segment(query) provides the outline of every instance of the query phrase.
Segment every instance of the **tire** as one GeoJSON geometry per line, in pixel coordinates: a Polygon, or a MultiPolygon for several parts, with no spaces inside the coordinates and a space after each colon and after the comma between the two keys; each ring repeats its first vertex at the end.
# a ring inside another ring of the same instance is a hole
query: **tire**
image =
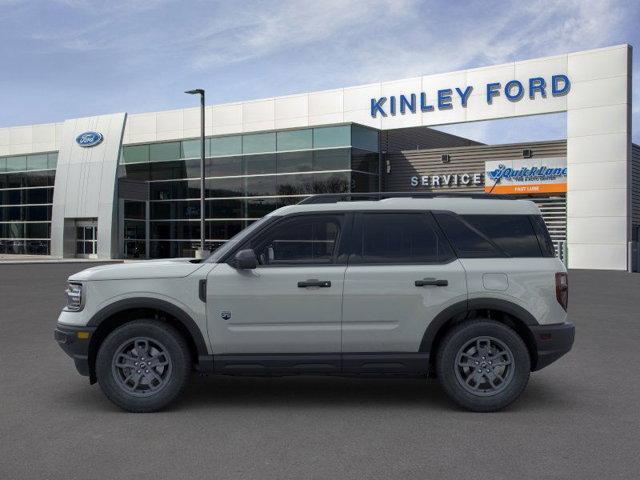
{"type": "Polygon", "coordinates": [[[509,327],[493,320],[473,320],[461,323],[452,328],[443,339],[436,358],[436,369],[439,380],[447,396],[462,408],[477,412],[490,412],[505,408],[517,399],[526,387],[530,373],[530,357],[527,347],[519,335],[509,327]]]}
{"type": "Polygon", "coordinates": [[[191,358],[188,346],[184,338],[175,328],[160,321],[148,320],[135,320],[117,328],[108,335],[100,346],[96,361],[96,374],[99,385],[106,396],[116,405],[126,411],[140,413],[153,412],[163,409],[179,397],[187,385],[191,372],[191,358]]]}

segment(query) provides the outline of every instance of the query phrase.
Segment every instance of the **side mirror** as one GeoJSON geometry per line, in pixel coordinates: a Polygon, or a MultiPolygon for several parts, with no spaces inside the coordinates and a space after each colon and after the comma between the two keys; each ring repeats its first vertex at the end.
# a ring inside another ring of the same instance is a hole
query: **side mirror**
{"type": "Polygon", "coordinates": [[[243,270],[246,269],[255,269],[258,264],[258,260],[256,255],[253,249],[246,249],[238,251],[235,255],[232,265],[234,268],[243,270]]]}

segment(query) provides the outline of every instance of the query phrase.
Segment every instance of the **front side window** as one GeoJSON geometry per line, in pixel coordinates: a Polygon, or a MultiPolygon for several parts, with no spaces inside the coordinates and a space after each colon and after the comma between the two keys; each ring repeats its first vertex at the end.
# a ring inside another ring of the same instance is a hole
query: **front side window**
{"type": "Polygon", "coordinates": [[[260,265],[289,265],[312,264],[328,264],[333,263],[341,228],[341,217],[337,215],[311,215],[291,218],[281,221],[260,238],[256,239],[255,243],[246,248],[254,248],[260,265]]]}
{"type": "Polygon", "coordinates": [[[354,254],[352,258],[354,263],[444,263],[454,258],[453,253],[446,241],[438,231],[433,222],[432,218],[429,214],[421,213],[364,213],[359,216],[354,239],[354,254]]]}

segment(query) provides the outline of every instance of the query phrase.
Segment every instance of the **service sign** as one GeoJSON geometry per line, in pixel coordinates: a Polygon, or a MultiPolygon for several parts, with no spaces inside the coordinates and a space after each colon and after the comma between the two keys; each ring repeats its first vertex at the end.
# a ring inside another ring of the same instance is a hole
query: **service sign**
{"type": "Polygon", "coordinates": [[[516,159],[510,160],[489,161],[485,162],[485,182],[484,189],[486,193],[497,194],[525,194],[548,193],[559,193],[567,191],[567,164],[566,157],[546,157],[544,158],[516,159]]]}

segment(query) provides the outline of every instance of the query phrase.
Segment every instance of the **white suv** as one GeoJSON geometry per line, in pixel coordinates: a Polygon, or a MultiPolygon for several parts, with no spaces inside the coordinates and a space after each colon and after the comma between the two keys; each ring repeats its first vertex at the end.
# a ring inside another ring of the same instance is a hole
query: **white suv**
{"type": "Polygon", "coordinates": [[[202,262],[188,259],[137,262],[91,268],[69,277],[68,304],[59,317],[54,337],[73,359],[79,372],[98,382],[108,398],[123,409],[136,412],[156,411],[176,399],[185,387],[193,370],[232,375],[343,375],[418,377],[436,376],[453,402],[473,411],[493,411],[509,405],[524,391],[530,372],[541,369],[571,350],[575,326],[567,321],[568,284],[565,266],[554,255],[554,248],[537,206],[530,201],[470,198],[390,198],[374,201],[341,201],[335,196],[316,196],[296,205],[280,208],[248,227],[202,262]]]}

